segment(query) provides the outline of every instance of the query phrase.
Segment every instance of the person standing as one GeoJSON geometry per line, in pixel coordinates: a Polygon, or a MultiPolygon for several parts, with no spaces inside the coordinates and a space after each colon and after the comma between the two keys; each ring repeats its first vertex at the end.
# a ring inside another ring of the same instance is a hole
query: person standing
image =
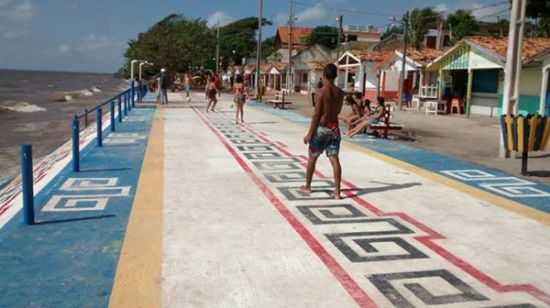
{"type": "Polygon", "coordinates": [[[323,75],[323,86],[318,93],[315,105],[315,111],[311,121],[310,127],[303,140],[305,144],[309,144],[309,155],[306,173],[306,183],[301,189],[307,193],[311,193],[311,183],[317,160],[322,152],[326,152],[332,166],[335,184],[334,199],[341,199],[341,167],[339,159],[339,153],[341,138],[338,120],[338,116],[342,109],[344,96],[344,92],[338,87],[334,85],[334,81],[337,75],[337,67],[333,64],[329,64],[324,68],[323,75]]]}
{"type": "Polygon", "coordinates": [[[187,101],[190,102],[191,100],[190,92],[191,88],[192,77],[190,72],[186,72],[185,76],[184,77],[184,86],[185,88],[187,101]]]}
{"type": "Polygon", "coordinates": [[[246,87],[245,87],[243,78],[241,75],[237,75],[234,81],[233,89],[234,91],[234,102],[236,106],[236,111],[235,124],[239,124],[239,115],[240,117],[240,122],[244,124],[244,116],[243,118],[244,110],[244,105],[246,101],[246,87]]]}
{"type": "Polygon", "coordinates": [[[162,68],[159,80],[160,84],[159,87],[160,103],[163,104],[168,104],[168,97],[167,92],[169,85],[169,80],[166,71],[166,69],[162,68]]]}
{"type": "Polygon", "coordinates": [[[208,81],[206,87],[206,94],[208,101],[206,112],[210,111],[215,112],[215,107],[217,103],[217,94],[218,90],[216,84],[216,80],[214,76],[211,76],[208,81]]]}

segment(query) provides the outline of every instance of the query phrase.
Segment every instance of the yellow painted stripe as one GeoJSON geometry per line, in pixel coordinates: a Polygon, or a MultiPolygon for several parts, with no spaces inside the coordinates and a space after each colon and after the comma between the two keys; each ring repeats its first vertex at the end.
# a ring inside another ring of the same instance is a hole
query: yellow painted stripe
{"type": "Polygon", "coordinates": [[[541,149],[549,148],[548,144],[550,144],[550,117],[549,115],[546,119],[546,124],[544,133],[542,138],[541,149]]]}
{"type": "Polygon", "coordinates": [[[529,126],[529,130],[528,151],[535,151],[536,134],[540,121],[540,117],[536,116],[532,116],[528,121],[529,126]]]}
{"type": "MultiPolygon", "coordinates": [[[[498,196],[475,187],[471,186],[429,170],[421,168],[403,161],[393,158],[372,150],[363,147],[343,139],[343,143],[353,149],[407,171],[445,185],[469,195],[520,215],[534,220],[546,225],[550,226],[550,214],[534,209],[520,203],[498,196]]],[[[303,128],[305,124],[298,124],[282,117],[278,117],[282,120],[294,126],[303,128]]]]}
{"type": "Polygon", "coordinates": [[[528,207],[522,204],[493,194],[439,174],[413,165],[360,146],[348,141],[344,141],[349,147],[402,169],[448,186],[454,189],[470,195],[474,197],[528,218],[550,226],[550,214],[528,207]]]}
{"type": "Polygon", "coordinates": [[[109,307],[154,308],[161,306],[161,294],[160,290],[162,247],[162,216],[164,181],[164,123],[162,119],[162,110],[158,109],[156,113],[149,139],[144,161],[139,180],[135,198],[118,264],[114,285],[110,298],[109,307]]]}
{"type": "Polygon", "coordinates": [[[506,128],[507,132],[508,144],[508,150],[510,151],[514,151],[516,147],[514,146],[513,129],[513,118],[509,115],[508,114],[505,118],[506,128]]]}
{"type": "Polygon", "coordinates": [[[526,151],[525,146],[525,130],[524,132],[525,125],[525,121],[524,117],[518,117],[517,120],[517,140],[518,144],[517,147],[517,151],[520,153],[524,153],[522,152],[526,151]]]}

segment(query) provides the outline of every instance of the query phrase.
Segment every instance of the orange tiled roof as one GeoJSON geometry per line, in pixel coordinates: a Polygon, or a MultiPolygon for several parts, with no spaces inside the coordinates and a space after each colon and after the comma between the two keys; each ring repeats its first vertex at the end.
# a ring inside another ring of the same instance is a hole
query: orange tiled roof
{"type": "Polygon", "coordinates": [[[414,61],[422,65],[425,65],[436,59],[437,57],[441,56],[444,52],[444,50],[433,49],[429,48],[425,48],[420,50],[414,49],[408,49],[407,52],[407,57],[408,57],[414,61]]]}
{"type": "Polygon", "coordinates": [[[385,51],[359,51],[353,52],[352,50],[352,53],[362,60],[364,61],[375,62],[382,62],[386,60],[393,52],[385,51]]]}
{"type": "Polygon", "coordinates": [[[323,70],[326,65],[330,63],[331,62],[319,61],[307,61],[306,63],[311,69],[316,70],[323,70]]]}
{"type": "Polygon", "coordinates": [[[271,63],[272,67],[275,67],[277,70],[281,72],[282,71],[286,70],[288,64],[287,63],[277,62],[273,62],[275,63],[271,63]]]}
{"type": "MultiPolygon", "coordinates": [[[[523,38],[522,62],[525,64],[530,63],[538,57],[550,53],[550,38],[523,38]]],[[[469,37],[466,37],[465,40],[486,49],[494,52],[505,60],[506,57],[508,38],[506,37],[473,36],[469,37]]]]}
{"type": "MultiPolygon", "coordinates": [[[[306,46],[302,42],[304,38],[308,36],[313,30],[312,28],[300,27],[292,27],[292,43],[295,47],[306,46]]],[[[289,27],[278,27],[276,35],[279,41],[283,46],[288,45],[289,39],[289,27]]]]}

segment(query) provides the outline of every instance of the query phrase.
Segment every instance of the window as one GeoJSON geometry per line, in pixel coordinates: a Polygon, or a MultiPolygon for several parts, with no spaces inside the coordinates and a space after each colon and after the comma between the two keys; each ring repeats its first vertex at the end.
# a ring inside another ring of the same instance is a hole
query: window
{"type": "Polygon", "coordinates": [[[307,83],[308,81],[308,75],[307,73],[303,73],[302,76],[302,83],[307,83]]]}
{"type": "Polygon", "coordinates": [[[498,89],[498,85],[499,69],[487,69],[485,70],[474,70],[473,75],[472,88],[472,92],[491,93],[497,93],[498,89]]]}

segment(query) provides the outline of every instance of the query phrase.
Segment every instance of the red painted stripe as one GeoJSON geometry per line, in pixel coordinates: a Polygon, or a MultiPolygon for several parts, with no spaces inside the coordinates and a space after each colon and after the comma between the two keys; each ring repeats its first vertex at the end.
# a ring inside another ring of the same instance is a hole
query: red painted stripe
{"type": "Polygon", "coordinates": [[[194,108],[193,109],[202,121],[219,139],[245,172],[249,175],[265,196],[300,236],[312,250],[322,261],[333,274],[352,298],[358,303],[360,307],[378,307],[370,297],[368,296],[342,267],[324,248],[298,219],[288,210],[284,204],[271,190],[252,170],[224,138],[203,116],[203,115],[194,108]]]}
{"type": "MultiPolygon", "coordinates": [[[[367,201],[355,195],[351,192],[344,192],[344,194],[369,211],[378,216],[396,216],[407,222],[416,228],[428,234],[428,236],[413,237],[418,241],[442,257],[449,262],[487,286],[500,293],[511,292],[525,292],[550,306],[550,295],[530,284],[520,284],[504,285],[499,283],[493,278],[479,270],[466,261],[454,255],[444,248],[435,243],[434,240],[442,239],[446,239],[446,237],[419,221],[405,213],[401,212],[396,212],[386,213],[367,201]]],[[[306,158],[301,157],[301,155],[295,156],[286,149],[278,148],[278,150],[290,157],[297,157],[302,159],[302,164],[305,165],[306,158]]],[[[357,189],[357,186],[347,180],[342,180],[342,187],[357,189]]],[[[266,142],[276,145],[276,143],[267,138],[261,138],[266,142]]],[[[255,131],[247,127],[250,132],[258,135],[255,131]]],[[[327,178],[321,172],[319,176],[327,178]]]]}

